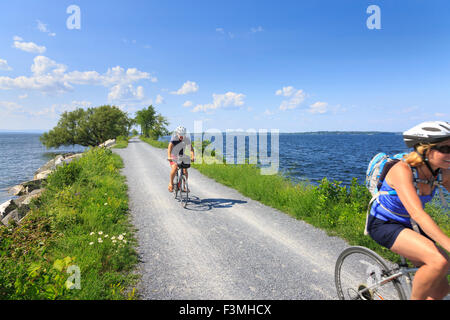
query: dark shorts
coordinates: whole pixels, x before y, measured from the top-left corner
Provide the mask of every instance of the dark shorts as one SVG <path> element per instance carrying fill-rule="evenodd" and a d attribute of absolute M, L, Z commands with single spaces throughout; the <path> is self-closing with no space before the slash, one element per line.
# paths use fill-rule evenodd
<path fill-rule="evenodd" d="M 398 222 L 392 220 L 384 221 L 373 216 L 369 214 L 368 227 L 368 231 L 373 240 L 379 244 L 389 249 L 392 247 L 400 232 L 407 228 L 412 230 L 412 228 L 404 225 Z M 434 242 L 431 238 L 426 235 L 420 227 L 419 228 L 420 234 L 424 236 Z"/>

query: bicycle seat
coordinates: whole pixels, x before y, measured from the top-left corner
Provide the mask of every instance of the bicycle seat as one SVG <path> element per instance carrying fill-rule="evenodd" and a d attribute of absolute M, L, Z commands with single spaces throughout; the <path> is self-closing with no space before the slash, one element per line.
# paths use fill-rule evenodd
<path fill-rule="evenodd" d="M 181 162 L 177 162 L 178 167 L 181 168 L 190 168 L 190 163 L 184 163 L 182 160 Z"/>

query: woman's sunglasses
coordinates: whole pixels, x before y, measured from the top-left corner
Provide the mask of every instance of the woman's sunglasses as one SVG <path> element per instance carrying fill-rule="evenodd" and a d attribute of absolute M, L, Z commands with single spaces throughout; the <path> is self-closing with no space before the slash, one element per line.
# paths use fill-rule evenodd
<path fill-rule="evenodd" d="M 450 152 L 450 145 L 445 145 L 441 146 L 438 146 L 432 147 L 432 149 L 444 154 L 449 154 Z"/>

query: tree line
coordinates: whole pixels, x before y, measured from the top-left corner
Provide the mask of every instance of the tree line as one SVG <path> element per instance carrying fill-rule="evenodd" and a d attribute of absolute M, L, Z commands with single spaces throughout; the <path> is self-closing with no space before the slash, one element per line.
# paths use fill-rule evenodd
<path fill-rule="evenodd" d="M 76 145 L 87 146 L 96 146 L 110 139 L 115 139 L 120 136 L 128 136 L 132 133 L 137 135 L 137 131 L 132 127 L 136 125 L 140 126 L 141 135 L 157 140 L 162 136 L 170 134 L 167 128 L 169 122 L 165 117 L 155 111 L 152 105 L 136 112 L 136 116 L 133 118 L 115 106 L 105 105 L 86 109 L 79 108 L 73 111 L 67 111 L 62 114 L 56 126 L 48 132 L 43 133 L 40 139 L 41 143 L 48 148 L 57 148 L 61 146 Z"/>

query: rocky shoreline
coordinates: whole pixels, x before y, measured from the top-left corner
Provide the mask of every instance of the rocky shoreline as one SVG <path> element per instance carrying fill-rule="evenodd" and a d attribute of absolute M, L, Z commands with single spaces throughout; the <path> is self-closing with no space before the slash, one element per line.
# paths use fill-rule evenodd
<path fill-rule="evenodd" d="M 9 194 L 10 194 L 14 197 L 0 205 L 0 225 L 8 225 L 13 221 L 20 223 L 30 210 L 30 204 L 32 200 L 37 198 L 44 192 L 48 176 L 59 167 L 66 165 L 75 160 L 83 156 L 83 153 L 65 153 L 67 154 L 58 155 L 36 171 L 32 180 L 21 183 L 8 189 Z M 111 139 L 99 145 L 99 147 L 110 148 L 115 145 L 115 139 Z"/>

